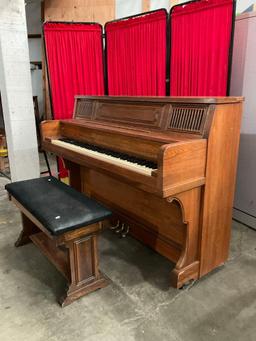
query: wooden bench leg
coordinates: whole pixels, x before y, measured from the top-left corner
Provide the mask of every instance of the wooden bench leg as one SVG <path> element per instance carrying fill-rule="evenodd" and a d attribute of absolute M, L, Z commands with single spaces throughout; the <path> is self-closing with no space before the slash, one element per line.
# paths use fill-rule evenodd
<path fill-rule="evenodd" d="M 70 304 L 75 300 L 91 292 L 104 287 L 109 284 L 109 280 L 99 271 L 98 266 L 98 249 L 97 245 L 98 239 L 97 233 L 92 235 L 88 235 L 66 243 L 69 251 L 70 273 L 71 277 L 70 284 L 66 293 L 64 297 L 61 298 L 59 302 L 61 305 L 63 307 Z"/>
<path fill-rule="evenodd" d="M 30 236 L 38 232 L 39 230 L 35 224 L 27 217 L 22 213 L 21 212 L 22 222 L 22 227 L 23 227 L 17 240 L 15 243 L 15 246 L 18 247 L 22 246 L 31 242 Z"/>

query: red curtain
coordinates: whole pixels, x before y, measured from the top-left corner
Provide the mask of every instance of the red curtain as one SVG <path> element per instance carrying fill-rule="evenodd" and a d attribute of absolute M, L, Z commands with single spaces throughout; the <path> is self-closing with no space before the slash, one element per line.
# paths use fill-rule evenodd
<path fill-rule="evenodd" d="M 166 38 L 167 14 L 165 10 L 159 10 L 154 12 L 131 18 L 110 22 L 105 25 L 107 50 L 107 59 L 108 89 L 109 95 L 154 96 L 164 96 L 166 92 L 166 85 L 165 81 L 166 75 Z"/>
<path fill-rule="evenodd" d="M 202 0 L 186 4 L 175 6 L 171 12 L 171 44 L 170 77 L 170 92 L 172 96 L 225 96 L 227 93 L 227 87 L 229 68 L 229 51 L 231 42 L 232 28 L 233 0 Z"/>
<path fill-rule="evenodd" d="M 78 23 L 60 23 L 48 22 L 43 25 L 47 62 L 51 93 L 51 99 L 54 119 L 68 119 L 72 117 L 75 95 L 104 95 L 103 49 L 102 46 L 102 26 L 98 24 Z M 59 159 L 59 165 L 60 177 L 66 177 L 68 172 L 64 170 L 62 162 Z"/>
<path fill-rule="evenodd" d="M 50 84 L 53 110 L 53 115 L 55 119 L 66 119 L 72 117 L 75 95 L 103 95 L 104 93 L 103 53 L 102 48 L 102 26 L 98 24 L 54 23 L 48 22 L 44 24 L 44 34 Z"/>

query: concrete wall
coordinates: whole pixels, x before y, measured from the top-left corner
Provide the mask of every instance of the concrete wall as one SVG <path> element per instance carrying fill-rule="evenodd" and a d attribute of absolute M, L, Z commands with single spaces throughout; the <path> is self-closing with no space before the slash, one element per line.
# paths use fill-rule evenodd
<path fill-rule="evenodd" d="M 41 20 L 41 0 L 36 0 L 33 2 L 28 2 L 25 7 L 26 13 L 26 17 L 28 34 L 41 34 L 41 29 L 42 25 Z M 42 74 L 42 70 L 38 69 L 38 68 L 31 64 L 31 71 L 32 87 L 33 95 L 38 97 L 39 110 L 41 115 L 43 115 L 44 111 L 43 85 Z M 29 47 L 29 51 L 30 61 L 42 62 L 42 38 L 28 38 Z"/>
<path fill-rule="evenodd" d="M 32 95 L 31 80 L 29 66 L 29 57 L 24 2 L 23 0 L 0 0 L 0 87 L 8 149 L 11 177 L 13 181 L 22 180 L 37 177 L 39 176 L 39 164 L 35 123 Z"/>

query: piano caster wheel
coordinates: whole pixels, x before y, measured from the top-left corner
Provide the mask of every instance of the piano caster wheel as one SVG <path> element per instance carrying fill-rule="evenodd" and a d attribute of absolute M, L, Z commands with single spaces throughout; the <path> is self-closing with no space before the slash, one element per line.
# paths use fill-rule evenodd
<path fill-rule="evenodd" d="M 118 225 L 112 226 L 111 225 L 110 230 L 114 231 L 120 226 L 120 222 L 118 219 L 117 224 Z"/>
<path fill-rule="evenodd" d="M 188 281 L 189 282 L 184 283 L 182 287 L 181 286 L 180 290 L 184 290 L 184 291 L 188 289 L 192 286 L 195 281 L 195 280 L 192 279 Z"/>
<path fill-rule="evenodd" d="M 123 232 L 125 225 L 126 224 L 122 223 L 121 228 L 117 229 L 115 229 L 115 233 L 118 234 Z"/>
<path fill-rule="evenodd" d="M 130 227 L 129 224 L 123 232 L 122 231 L 121 237 L 124 238 L 126 237 L 129 232 Z"/>

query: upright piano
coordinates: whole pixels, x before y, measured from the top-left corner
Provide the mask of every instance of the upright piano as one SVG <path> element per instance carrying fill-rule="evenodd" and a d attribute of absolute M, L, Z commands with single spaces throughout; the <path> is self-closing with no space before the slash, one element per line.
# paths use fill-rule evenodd
<path fill-rule="evenodd" d="M 191 280 L 196 280 L 225 262 L 228 257 L 231 229 L 232 212 L 238 152 L 243 98 L 237 97 L 202 98 L 194 97 L 91 97 L 77 96 L 75 100 L 73 120 L 49 120 L 41 123 L 42 148 L 63 158 L 70 175 L 70 185 L 103 203 L 113 211 L 116 221 L 134 237 L 169 259 L 175 266 L 171 272 L 171 285 L 179 288 Z"/>

